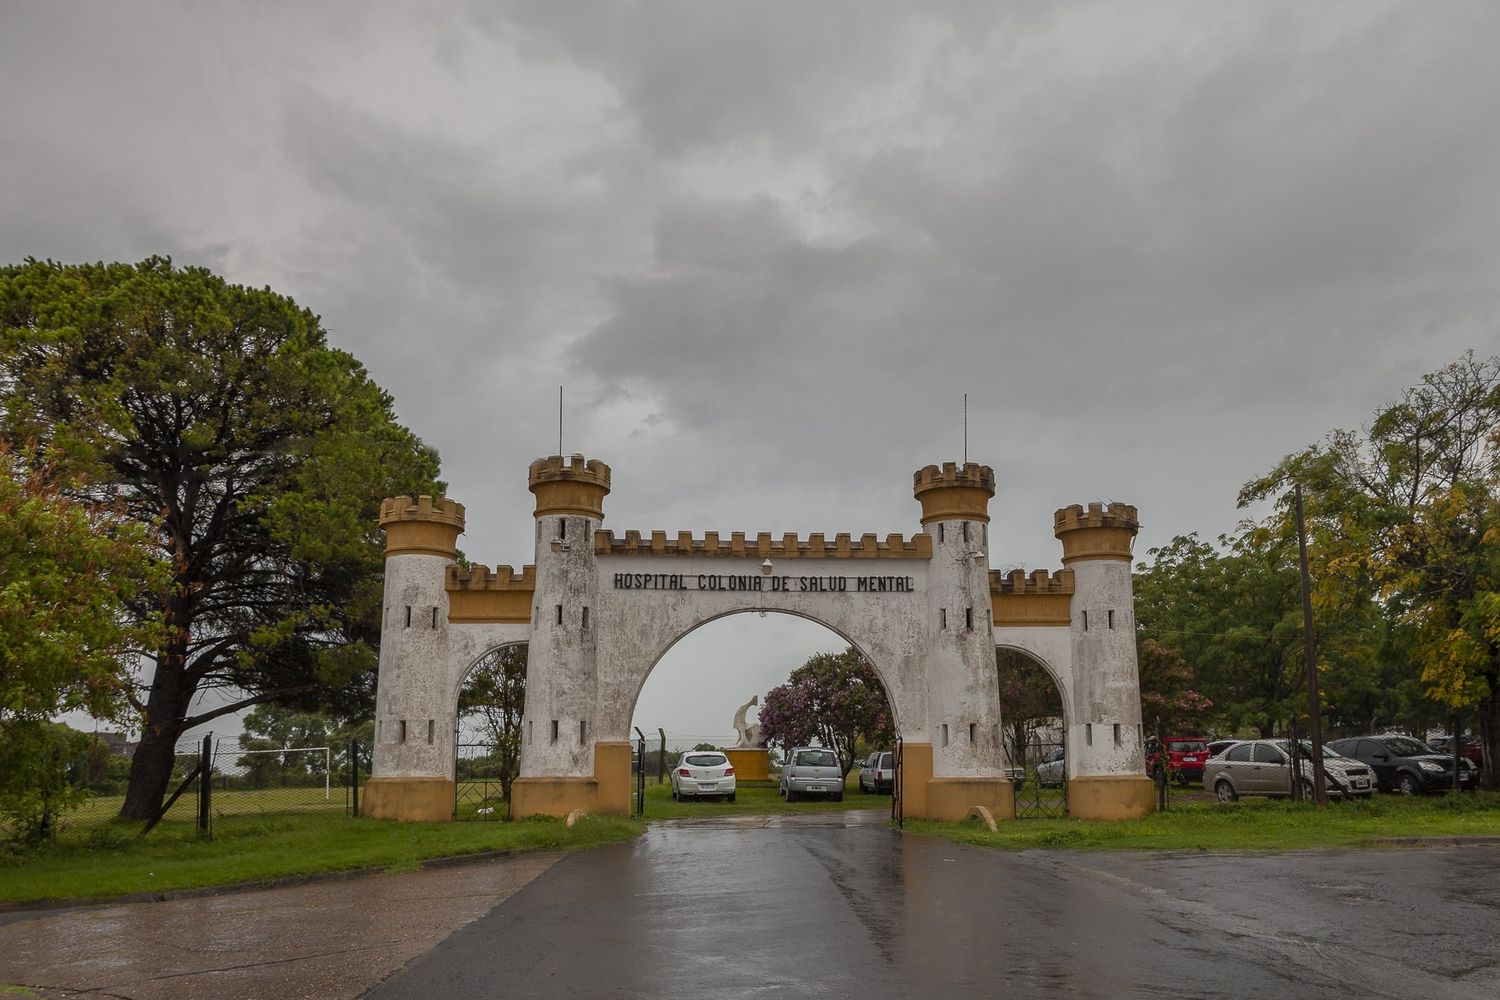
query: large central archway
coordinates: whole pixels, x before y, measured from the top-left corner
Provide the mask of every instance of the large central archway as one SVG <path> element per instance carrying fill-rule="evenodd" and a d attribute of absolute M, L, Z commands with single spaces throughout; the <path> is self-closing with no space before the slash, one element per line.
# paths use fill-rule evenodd
<path fill-rule="evenodd" d="M 1003 769 L 994 653 L 998 640 L 1037 652 L 1055 669 L 1067 703 L 1077 815 L 1137 815 L 1151 809 L 1152 789 L 1143 773 L 1130 574 L 1136 511 L 1124 505 L 1064 508 L 1053 519 L 1066 567 L 1058 573 L 991 573 L 987 507 L 995 490 L 992 470 L 972 463 L 924 467 L 913 478 L 913 494 L 922 507 L 921 530 L 909 536 L 643 533 L 604 530 L 603 500 L 610 490 L 610 468 L 577 455 L 537 460 L 529 471 L 535 500 L 535 563 L 520 570 L 459 565 L 455 543 L 464 523 L 463 507 L 449 500 L 394 498 L 381 505 L 388 550 L 375 761 L 366 801 L 374 814 L 436 819 L 451 800 L 451 762 L 441 740 L 412 741 L 409 735 L 451 726 L 449 711 L 463 668 L 486 647 L 523 636 L 530 646 L 520 775 L 514 786 L 514 815 L 629 811 L 630 722 L 642 685 L 664 653 L 688 633 L 723 616 L 762 611 L 796 615 L 825 625 L 863 653 L 878 670 L 904 742 L 903 802 L 907 816 L 957 820 L 980 804 L 1002 819 L 1013 815 L 1012 789 Z"/>

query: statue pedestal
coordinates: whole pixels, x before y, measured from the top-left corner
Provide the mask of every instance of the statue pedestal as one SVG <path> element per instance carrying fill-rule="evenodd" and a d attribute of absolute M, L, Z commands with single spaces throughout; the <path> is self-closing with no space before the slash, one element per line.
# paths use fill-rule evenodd
<path fill-rule="evenodd" d="M 725 748 L 724 752 L 734 769 L 736 782 L 753 781 L 770 781 L 769 762 L 769 750 L 765 748 Z"/>

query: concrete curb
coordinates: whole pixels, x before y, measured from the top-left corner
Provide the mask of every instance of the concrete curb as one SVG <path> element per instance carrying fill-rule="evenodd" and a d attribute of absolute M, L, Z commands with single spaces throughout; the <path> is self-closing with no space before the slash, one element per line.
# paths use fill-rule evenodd
<path fill-rule="evenodd" d="M 124 904 L 198 898 L 341 881 L 389 873 L 390 866 L 376 866 L 213 886 L 97 897 L 79 897 L 0 903 L 0 913 L 39 911 L 61 911 Z M 536 851 L 510 849 L 430 858 L 419 861 L 414 870 L 444 868 L 495 861 L 521 854 L 547 853 L 540 849 Z"/>
<path fill-rule="evenodd" d="M 1431 836 L 1387 837 L 1368 837 L 1366 843 L 1396 846 L 1487 846 L 1500 845 L 1500 836 L 1490 835 L 1435 835 Z"/>

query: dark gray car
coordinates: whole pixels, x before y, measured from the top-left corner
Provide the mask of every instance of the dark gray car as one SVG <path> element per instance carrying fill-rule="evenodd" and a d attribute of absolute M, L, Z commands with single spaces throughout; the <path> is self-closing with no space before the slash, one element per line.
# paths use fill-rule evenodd
<path fill-rule="evenodd" d="M 1415 795 L 1423 792 L 1450 790 L 1453 786 L 1453 756 L 1434 751 L 1430 746 L 1412 737 L 1399 735 L 1344 738 L 1330 742 L 1329 746 L 1341 753 L 1358 759 L 1372 768 L 1381 791 L 1393 791 L 1403 795 Z M 1460 786 L 1464 788 L 1478 787 L 1478 771 L 1469 760 L 1461 758 Z"/>
<path fill-rule="evenodd" d="M 838 801 L 842 801 L 844 789 L 844 777 L 840 760 L 834 751 L 822 748 L 799 747 L 791 750 L 781 772 L 779 787 L 780 793 L 790 802 L 809 796 L 828 797 Z"/>

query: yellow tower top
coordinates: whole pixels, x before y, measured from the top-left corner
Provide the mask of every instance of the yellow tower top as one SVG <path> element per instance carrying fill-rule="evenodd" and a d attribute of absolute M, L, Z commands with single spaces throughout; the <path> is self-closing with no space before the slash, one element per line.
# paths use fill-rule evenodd
<path fill-rule="evenodd" d="M 551 514 L 564 515 L 581 515 L 603 520 L 603 499 L 610 491 L 610 467 L 599 460 L 585 460 L 581 453 L 566 457 L 556 455 L 534 461 L 529 468 L 529 488 L 536 498 L 535 517 Z"/>
<path fill-rule="evenodd" d="M 1103 559 L 1131 561 L 1133 540 L 1139 529 L 1136 507 L 1126 504 L 1093 502 L 1086 508 L 1076 504 L 1056 511 L 1054 517 L 1054 534 L 1062 541 L 1064 553 L 1062 561 L 1065 566 L 1076 560 L 1087 559 Z"/>
<path fill-rule="evenodd" d="M 382 500 L 378 523 L 386 532 L 385 555 L 424 554 L 445 556 L 451 559 L 457 556 L 456 538 L 464 531 L 465 510 L 463 505 L 450 499 L 423 495 L 416 498 L 401 496 Z"/>
<path fill-rule="evenodd" d="M 965 463 L 961 466 L 949 461 L 941 466 L 929 465 L 914 473 L 914 495 L 923 507 L 922 521 L 924 525 L 936 520 L 974 520 L 988 523 L 987 505 L 995 492 L 995 480 L 992 468 L 974 463 Z"/>

